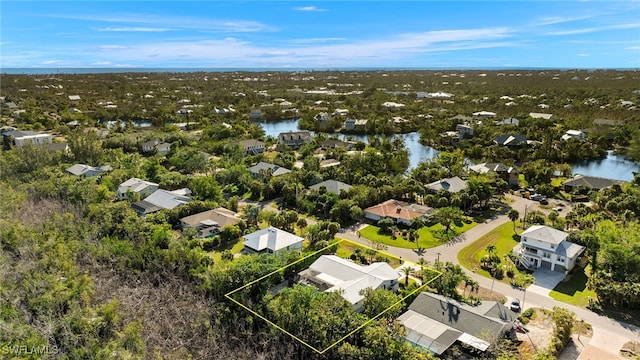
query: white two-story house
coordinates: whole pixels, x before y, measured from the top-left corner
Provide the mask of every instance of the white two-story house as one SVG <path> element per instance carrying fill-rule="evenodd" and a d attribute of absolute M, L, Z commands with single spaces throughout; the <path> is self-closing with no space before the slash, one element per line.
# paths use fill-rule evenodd
<path fill-rule="evenodd" d="M 567 273 L 571 271 L 576 264 L 578 258 L 584 251 L 586 247 L 575 244 L 566 240 L 568 234 L 562 231 L 541 225 L 536 225 L 529 228 L 521 234 L 521 242 L 513 248 L 513 252 L 519 255 L 519 260 L 520 264 L 528 269 L 533 270 L 540 268 L 545 268 L 555 271 Z"/>

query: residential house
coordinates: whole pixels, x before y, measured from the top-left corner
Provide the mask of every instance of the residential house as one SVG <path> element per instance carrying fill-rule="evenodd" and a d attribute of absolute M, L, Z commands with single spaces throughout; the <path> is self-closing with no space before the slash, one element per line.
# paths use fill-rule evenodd
<path fill-rule="evenodd" d="M 259 163 L 255 165 L 248 168 L 249 172 L 256 178 L 260 178 L 264 175 L 263 171 L 268 171 L 271 176 L 279 176 L 291 172 L 291 170 L 281 167 L 277 165 L 263 162 L 259 162 Z"/>
<path fill-rule="evenodd" d="M 578 130 L 567 130 L 563 136 L 560 138 L 563 140 L 575 139 L 582 140 L 586 139 L 587 134 L 585 132 Z"/>
<path fill-rule="evenodd" d="M 354 142 L 339 140 L 341 139 L 339 139 L 330 138 L 325 140 L 319 146 L 323 149 L 329 149 L 344 148 L 348 150 L 352 149 L 351 148 L 354 144 Z"/>
<path fill-rule="evenodd" d="M 399 116 L 395 116 L 388 120 L 391 122 L 395 125 L 399 125 L 410 122 L 410 120 L 404 118 Z"/>
<path fill-rule="evenodd" d="M 343 116 L 347 116 L 349 114 L 349 110 L 347 109 L 342 109 L 338 108 L 334 110 L 333 115 Z"/>
<path fill-rule="evenodd" d="M 331 119 L 330 115 L 326 112 L 323 112 L 316 114 L 313 119 L 317 123 L 321 126 L 326 126 L 329 122 Z"/>
<path fill-rule="evenodd" d="M 392 291 L 398 291 L 399 287 L 398 280 L 399 276 L 398 272 L 385 262 L 378 262 L 367 265 L 361 265 L 334 255 L 322 255 L 305 270 L 297 274 L 294 280 L 298 283 L 314 287 L 323 292 L 331 292 L 335 291 L 339 292 L 342 297 L 352 305 L 352 309 L 356 311 L 361 311 L 364 299 L 363 290 L 370 288 L 374 290 L 379 289 L 386 289 Z"/>
<path fill-rule="evenodd" d="M 495 122 L 495 125 L 499 125 L 497 126 L 504 125 L 508 125 L 519 126 L 519 119 L 511 117 L 510 118 L 506 118 Z"/>
<path fill-rule="evenodd" d="M 499 302 L 493 301 L 483 301 L 480 305 L 474 306 L 459 302 L 435 293 L 422 292 L 411 304 L 408 310 L 397 319 L 406 329 L 405 339 L 414 345 L 425 349 L 438 356 L 443 355 L 452 345 L 457 344 L 476 353 L 484 353 L 494 343 L 504 336 L 513 336 L 514 332 L 513 323 L 518 316 Z"/>
<path fill-rule="evenodd" d="M 311 142 L 311 135 L 309 131 L 291 131 L 287 132 L 281 133 L 278 136 L 278 140 L 280 144 L 283 144 L 295 149 L 296 149 L 305 144 Z"/>
<path fill-rule="evenodd" d="M 166 209 L 172 209 L 183 205 L 191 201 L 190 196 L 191 192 L 188 188 L 178 189 L 179 190 L 170 191 L 162 189 L 157 190 L 142 200 L 136 202 L 131 205 L 134 210 L 141 216 L 158 211 Z"/>
<path fill-rule="evenodd" d="M 481 118 L 483 119 L 492 118 L 496 116 L 496 114 L 495 112 L 483 111 L 479 111 L 481 112 L 476 112 L 471 115 L 476 118 Z"/>
<path fill-rule="evenodd" d="M 283 251 L 298 250 L 302 249 L 303 238 L 283 230 L 273 227 L 269 227 L 257 231 L 247 235 L 243 236 L 244 242 L 244 247 L 243 252 L 247 254 L 275 254 Z"/>
<path fill-rule="evenodd" d="M 593 124 L 593 125 L 598 126 L 620 126 L 624 124 L 624 121 L 608 119 L 594 119 Z"/>
<path fill-rule="evenodd" d="M 262 120 L 263 114 L 261 110 L 255 109 L 256 110 L 251 110 L 249 114 L 249 119 L 251 120 L 258 121 Z"/>
<path fill-rule="evenodd" d="M 145 153 L 150 153 L 154 152 L 160 155 L 166 155 L 169 151 L 171 147 L 171 144 L 159 141 L 160 140 L 150 140 L 152 141 L 145 142 L 141 144 L 142 151 Z"/>
<path fill-rule="evenodd" d="M 616 184 L 623 185 L 625 181 L 613 179 L 583 175 L 576 175 L 571 179 L 563 182 L 564 191 L 570 193 L 575 189 L 581 187 L 585 187 L 590 190 L 594 190 L 598 191 Z"/>
<path fill-rule="evenodd" d="M 77 101 L 81 100 L 80 96 L 78 95 L 69 95 L 68 98 L 70 101 Z"/>
<path fill-rule="evenodd" d="M 66 169 L 66 171 L 72 174 L 77 176 L 90 177 L 96 176 L 102 174 L 103 172 L 107 172 L 113 170 L 112 166 L 106 165 L 98 167 L 91 166 L 84 164 L 76 164 Z"/>
<path fill-rule="evenodd" d="M 506 134 L 504 135 L 500 135 L 495 138 L 494 143 L 502 146 L 517 147 L 515 146 L 527 145 L 527 139 L 526 135 L 514 135 Z"/>
<path fill-rule="evenodd" d="M 553 114 L 543 113 L 539 113 L 531 112 L 530 114 L 529 112 L 529 117 L 533 119 L 539 119 L 550 120 L 553 118 Z"/>
<path fill-rule="evenodd" d="M 344 123 L 344 126 L 345 130 L 351 130 L 360 131 L 364 130 L 368 121 L 368 120 L 364 119 L 358 120 L 351 118 L 347 118 Z"/>
<path fill-rule="evenodd" d="M 586 247 L 575 244 L 566 240 L 568 234 L 562 231 L 543 225 L 536 225 L 530 227 L 521 234 L 520 243 L 513 248 L 513 252 L 519 256 L 519 261 L 521 265 L 528 269 L 534 270 L 540 268 L 550 269 L 550 270 L 567 273 L 573 269 L 576 264 L 578 258 L 584 251 Z"/>
<path fill-rule="evenodd" d="M 24 146 L 26 144 L 38 145 L 51 144 L 53 141 L 53 137 L 51 134 L 35 132 L 31 131 L 17 130 L 10 128 L 14 130 L 10 130 L 1 132 L 4 142 L 9 147 L 13 146 L 20 147 Z"/>
<path fill-rule="evenodd" d="M 517 187 L 519 184 L 519 179 L 518 172 L 512 167 L 506 165 L 502 163 L 483 163 L 475 165 L 469 167 L 469 170 L 482 174 L 491 172 L 496 174 L 508 183 L 510 187 Z"/>
<path fill-rule="evenodd" d="M 321 188 L 323 188 L 327 191 L 339 195 L 343 191 L 348 191 L 351 187 L 351 185 L 335 180 L 326 180 L 311 186 L 310 185 L 309 189 L 320 191 Z"/>
<path fill-rule="evenodd" d="M 239 146 L 243 149 L 244 153 L 244 155 L 256 155 L 264 152 L 265 150 L 265 144 L 264 142 L 253 139 L 249 139 L 247 140 L 242 140 L 238 142 Z"/>
<path fill-rule="evenodd" d="M 127 180 L 119 185 L 117 192 L 118 199 L 123 200 L 129 197 L 130 194 L 137 194 L 141 198 L 147 197 L 158 189 L 158 184 L 134 177 Z"/>
<path fill-rule="evenodd" d="M 376 221 L 386 218 L 392 219 L 395 223 L 404 224 L 410 226 L 416 218 L 421 218 L 427 220 L 435 210 L 427 206 L 409 203 L 397 200 L 391 199 L 368 208 L 364 209 L 365 218 Z"/>
<path fill-rule="evenodd" d="M 474 136 L 474 129 L 470 126 L 462 124 L 457 124 L 456 126 L 456 130 L 460 135 L 461 138 L 470 137 Z"/>
<path fill-rule="evenodd" d="M 463 180 L 457 176 L 445 179 L 439 180 L 426 185 L 426 189 L 436 192 L 442 190 L 453 193 L 456 193 L 466 189 L 467 181 Z"/>
<path fill-rule="evenodd" d="M 218 208 L 210 210 L 184 217 L 180 219 L 182 228 L 195 228 L 198 232 L 198 236 L 202 238 L 212 237 L 218 234 L 226 225 L 235 225 L 241 221 L 237 216 L 236 212 L 223 208 Z"/>
<path fill-rule="evenodd" d="M 381 106 L 390 109 L 396 109 L 405 107 L 405 105 L 400 103 L 392 102 L 385 102 L 381 104 Z"/>

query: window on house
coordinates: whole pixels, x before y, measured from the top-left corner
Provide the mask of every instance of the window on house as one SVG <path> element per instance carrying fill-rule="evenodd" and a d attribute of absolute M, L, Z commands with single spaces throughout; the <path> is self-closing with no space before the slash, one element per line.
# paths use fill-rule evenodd
<path fill-rule="evenodd" d="M 555 244 L 551 244 L 551 249 L 555 249 Z"/>
<path fill-rule="evenodd" d="M 558 261 L 563 262 L 564 262 L 565 259 L 561 256 L 558 255 L 557 258 Z"/>
<path fill-rule="evenodd" d="M 548 252 L 544 252 L 543 255 L 544 258 L 550 258 L 550 254 Z"/>

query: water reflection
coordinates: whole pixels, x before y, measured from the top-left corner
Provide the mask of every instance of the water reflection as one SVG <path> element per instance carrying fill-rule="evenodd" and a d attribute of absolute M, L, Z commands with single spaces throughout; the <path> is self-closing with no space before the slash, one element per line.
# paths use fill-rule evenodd
<path fill-rule="evenodd" d="M 423 145 L 419 142 L 420 136 L 416 131 L 411 133 L 392 135 L 391 138 L 395 137 L 399 137 L 403 139 L 409 152 L 409 170 L 415 168 L 420 161 L 431 159 L 439 153 L 431 147 Z M 277 137 L 279 133 L 298 130 L 298 122 L 297 118 L 292 120 L 288 120 L 276 122 L 260 123 L 264 130 L 267 136 Z M 336 136 L 342 140 L 349 139 L 357 141 L 362 141 L 368 144 L 368 135 L 360 134 L 351 134 L 347 135 L 338 133 L 330 134 L 330 136 Z"/>

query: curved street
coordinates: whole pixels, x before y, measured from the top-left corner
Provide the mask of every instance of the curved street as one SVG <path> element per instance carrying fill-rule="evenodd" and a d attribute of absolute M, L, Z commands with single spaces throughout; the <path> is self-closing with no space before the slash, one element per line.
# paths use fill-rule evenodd
<path fill-rule="evenodd" d="M 622 358 L 617 353 L 623 344 L 632 339 L 638 341 L 640 337 L 640 328 L 595 313 L 588 310 L 555 300 L 548 295 L 551 290 L 534 284 L 525 291 L 474 273 L 470 270 L 463 268 L 467 274 L 480 283 L 481 287 L 495 291 L 509 298 L 518 298 L 525 301 L 522 305 L 524 309 L 532 307 L 552 309 L 555 305 L 573 311 L 577 317 L 592 325 L 594 334 L 589 343 L 590 346 L 606 352 L 608 358 Z M 437 259 L 444 262 L 458 263 L 457 254 L 461 249 L 477 240 L 490 231 L 499 226 L 510 221 L 505 210 L 495 217 L 477 225 L 449 243 L 419 252 L 415 249 L 398 248 L 389 246 L 385 252 L 416 263 L 421 257 L 432 263 Z M 513 201 L 508 206 L 517 210 L 523 218 L 525 211 L 537 210 L 546 211 L 538 207 L 539 203 L 528 199 L 511 195 L 506 196 Z M 356 227 L 342 229 L 338 236 L 367 246 L 371 245 L 367 239 L 360 237 L 354 232 L 365 225 L 360 224 Z M 567 207 L 565 211 L 570 211 Z"/>

